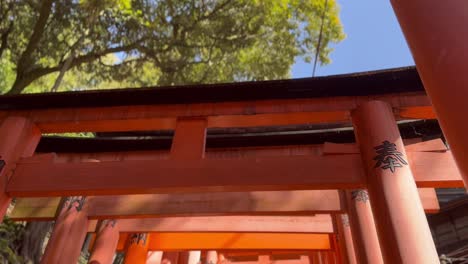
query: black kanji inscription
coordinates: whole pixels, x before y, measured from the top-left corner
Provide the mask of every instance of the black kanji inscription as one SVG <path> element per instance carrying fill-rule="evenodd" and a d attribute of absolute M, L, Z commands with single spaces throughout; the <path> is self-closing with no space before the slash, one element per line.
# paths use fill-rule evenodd
<path fill-rule="evenodd" d="M 146 243 L 147 235 L 148 234 L 142 233 L 134 233 L 136 234 L 132 234 L 130 240 L 130 244 L 139 244 L 141 241 L 143 245 L 144 244 Z"/>
<path fill-rule="evenodd" d="M 377 154 L 374 158 L 376 162 L 375 168 L 389 169 L 393 174 L 397 168 L 402 167 L 408 164 L 403 157 L 402 153 L 398 151 L 395 144 L 388 141 L 383 141 L 381 145 L 374 147 Z"/>
<path fill-rule="evenodd" d="M 72 196 L 66 198 L 66 203 L 68 203 L 68 210 L 74 208 L 78 211 L 80 211 L 82 210 L 86 200 L 86 197 L 84 196 Z"/>
<path fill-rule="evenodd" d="M 360 202 L 364 202 L 364 203 L 368 201 L 369 199 L 368 192 L 365 190 L 360 189 L 356 190 L 353 190 L 351 193 L 351 197 L 352 199 Z"/>

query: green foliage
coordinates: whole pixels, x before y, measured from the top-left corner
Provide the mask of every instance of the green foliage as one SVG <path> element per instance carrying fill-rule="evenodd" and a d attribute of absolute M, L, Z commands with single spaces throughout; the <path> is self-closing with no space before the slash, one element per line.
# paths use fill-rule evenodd
<path fill-rule="evenodd" d="M 15 71 L 14 73 L 15 66 L 13 62 L 9 59 L 9 55 L 8 53 L 1 57 L 0 58 L 0 93 L 4 93 L 4 92 L 8 91 L 9 87 L 11 87 L 15 79 Z"/>
<path fill-rule="evenodd" d="M 0 37 L 0 45 L 0 89 L 11 93 L 28 92 L 42 92 L 54 90 L 75 90 L 126 87 L 138 87 L 150 85 L 166 85 L 276 79 L 289 77 L 290 68 L 296 58 L 301 57 L 308 61 L 312 60 L 316 51 L 322 16 L 325 12 L 324 28 L 319 58 L 319 63 L 329 64 L 330 44 L 340 42 L 344 36 L 338 15 L 339 11 L 335 0 L 318 0 L 276 0 L 272 1 L 246 0 L 197 1 L 181 0 L 146 1 L 142 0 L 22 0 L 2 0 L 0 4 Z"/>
<path fill-rule="evenodd" d="M 20 244 L 21 246 L 21 240 L 24 234 L 24 225 L 21 223 L 17 223 L 13 221 L 6 216 L 3 221 L 0 225 L 0 263 L 6 263 L 4 264 L 12 263 L 16 264 L 19 263 L 23 263 L 23 259 L 18 255 Z"/>
<path fill-rule="evenodd" d="M 78 260 L 78 264 L 87 264 L 90 256 L 89 252 L 85 251 L 82 251 Z"/>
<path fill-rule="evenodd" d="M 90 132 L 78 132 L 76 133 L 46 133 L 42 134 L 42 136 L 51 137 L 49 136 L 67 137 L 72 137 L 87 138 L 91 138 L 95 137 L 94 133 Z"/>

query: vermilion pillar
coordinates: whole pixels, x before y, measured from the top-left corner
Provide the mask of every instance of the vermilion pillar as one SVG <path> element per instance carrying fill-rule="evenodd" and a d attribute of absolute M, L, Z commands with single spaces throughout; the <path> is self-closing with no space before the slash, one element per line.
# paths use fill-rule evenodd
<path fill-rule="evenodd" d="M 300 263 L 305 264 L 311 264 L 310 261 L 309 256 L 305 255 L 301 255 L 300 258 Z"/>
<path fill-rule="evenodd" d="M 384 260 L 387 263 L 439 263 L 437 254 L 427 221 L 409 165 L 402 140 L 390 106 L 384 102 L 378 101 L 370 101 L 362 104 L 352 112 L 353 122 L 356 136 L 367 173 L 368 190 L 370 199 Z"/>
<path fill-rule="evenodd" d="M 216 264 L 218 260 L 217 252 L 213 250 L 210 250 L 206 252 L 206 263 L 209 264 Z"/>
<path fill-rule="evenodd" d="M 116 220 L 105 220 L 101 222 L 94 245 L 92 253 L 89 259 L 89 264 L 111 264 L 113 260 L 117 246 L 119 238 L 119 234 L 118 225 Z"/>
<path fill-rule="evenodd" d="M 328 263 L 333 264 L 338 264 L 338 261 L 337 252 L 333 251 L 329 251 L 327 252 L 328 258 Z"/>
<path fill-rule="evenodd" d="M 342 253 L 338 240 L 339 239 L 337 234 L 333 234 L 335 235 L 331 235 L 332 240 L 333 244 L 332 243 L 333 247 L 334 250 L 329 252 L 333 255 L 333 262 L 336 263 L 343 263 L 344 261 Z"/>
<path fill-rule="evenodd" d="M 338 226 L 341 230 L 344 244 L 345 244 L 347 262 L 350 264 L 356 264 L 357 262 L 355 254 L 355 251 L 353 243 L 353 239 L 350 226 L 348 214 L 343 214 L 341 215 L 337 215 L 338 222 Z"/>
<path fill-rule="evenodd" d="M 130 235 L 127 244 L 126 252 L 124 262 L 124 264 L 145 264 L 147 259 L 149 240 L 149 235 L 145 233 L 136 233 Z"/>
<path fill-rule="evenodd" d="M 367 190 L 359 189 L 360 190 L 346 191 L 349 220 L 350 225 L 353 236 L 352 237 L 354 241 L 356 258 L 358 263 L 380 264 L 384 263 L 375 225 L 374 218 L 371 207 Z"/>
<path fill-rule="evenodd" d="M 467 50 L 468 42 L 468 1 L 462 0 L 441 1 L 437 0 L 391 0 L 394 10 L 412 53 L 420 76 L 433 105 L 442 129 L 449 143 L 458 166 L 461 171 L 466 187 L 468 182 L 468 123 L 466 117 L 468 113 L 468 106 L 466 102 L 468 97 L 468 54 Z"/>
<path fill-rule="evenodd" d="M 319 251 L 315 251 L 310 253 L 309 258 L 311 264 L 322 264 L 321 257 L 320 258 L 320 253 Z"/>
<path fill-rule="evenodd" d="M 20 158 L 30 156 L 33 154 L 41 136 L 41 134 L 39 130 L 33 123 L 26 119 L 21 117 L 8 117 L 1 122 L 0 129 L 0 191 L 0 216 L 2 220 L 6 212 L 11 201 L 11 198 L 4 191 L 7 185 L 9 172 Z"/>
<path fill-rule="evenodd" d="M 162 264 L 178 264 L 179 254 L 179 252 L 164 252 L 163 255 L 162 259 Z"/>
<path fill-rule="evenodd" d="M 181 252 L 179 255 L 179 264 L 199 264 L 201 257 L 201 251 L 184 251 L 186 252 Z"/>
<path fill-rule="evenodd" d="M 86 197 L 68 197 L 63 205 L 60 213 L 56 220 L 54 228 L 41 261 L 44 264 L 75 263 L 77 262 L 81 252 L 82 246 L 86 236 L 88 228 L 87 210 Z"/>
<path fill-rule="evenodd" d="M 258 264 L 269 264 L 271 263 L 270 256 L 268 255 L 259 255 L 258 260 Z"/>
<path fill-rule="evenodd" d="M 188 264 L 199 264 L 201 259 L 201 251 L 189 251 Z"/>
<path fill-rule="evenodd" d="M 226 262 L 227 262 L 225 255 L 222 253 L 218 253 L 218 264 L 222 264 Z"/>
<path fill-rule="evenodd" d="M 149 251 L 147 255 L 147 257 L 146 264 L 161 264 L 162 262 L 162 258 L 163 252 L 161 251 Z"/>
<path fill-rule="evenodd" d="M 323 264 L 332 264 L 329 257 L 329 253 L 326 251 L 319 251 L 320 263 Z"/>

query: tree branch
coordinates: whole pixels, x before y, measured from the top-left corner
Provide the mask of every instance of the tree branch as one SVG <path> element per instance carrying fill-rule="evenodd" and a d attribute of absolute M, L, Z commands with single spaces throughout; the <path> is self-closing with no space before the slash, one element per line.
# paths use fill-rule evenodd
<path fill-rule="evenodd" d="M 139 41 L 128 45 L 117 47 L 109 48 L 99 52 L 86 54 L 84 55 L 78 56 L 74 58 L 72 64 L 71 62 L 70 68 L 80 65 L 84 63 L 91 62 L 105 55 L 120 52 L 128 52 L 136 49 L 140 46 Z M 57 66 L 60 67 L 60 65 Z"/>
<path fill-rule="evenodd" d="M 41 77 L 54 72 L 60 71 L 66 62 L 67 62 L 68 56 L 67 59 L 56 65 L 52 67 L 38 67 L 31 70 L 24 71 L 22 75 L 17 77 L 11 89 L 6 94 L 18 94 L 22 92 L 24 88 L 35 80 Z M 70 69 L 79 65 L 96 60 L 105 55 L 117 52 L 126 51 L 130 51 L 139 47 L 139 43 L 134 43 L 129 45 L 118 47 L 109 48 L 99 52 L 95 53 L 91 53 L 74 58 L 73 60 L 67 68 Z"/>
<path fill-rule="evenodd" d="M 4 51 L 6 50 L 7 46 L 8 37 L 13 28 L 13 21 L 10 21 L 9 25 L 6 31 L 5 31 L 1 34 L 0 43 L 0 58 L 1 58 Z"/>
<path fill-rule="evenodd" d="M 17 73 L 24 71 L 26 65 L 30 65 L 32 58 L 32 54 L 37 47 L 43 34 L 48 20 L 51 13 L 52 9 L 53 0 L 43 0 L 41 6 L 38 19 L 34 27 L 33 32 L 28 42 L 27 46 L 25 50 L 22 54 L 18 62 L 17 69 Z"/>

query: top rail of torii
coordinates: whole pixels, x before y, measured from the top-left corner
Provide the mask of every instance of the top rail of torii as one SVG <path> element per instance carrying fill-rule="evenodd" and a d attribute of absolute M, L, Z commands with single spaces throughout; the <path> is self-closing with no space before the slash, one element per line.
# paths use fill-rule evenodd
<path fill-rule="evenodd" d="M 9 96 L 0 96 L 0 118 L 11 116 L 23 116 L 35 123 L 42 133 L 80 132 L 85 131 L 96 132 L 127 131 L 174 130 L 178 118 L 207 117 L 207 128 L 257 127 L 314 124 L 350 123 L 350 111 L 363 101 L 374 100 L 386 101 L 394 108 L 396 119 L 435 119 L 434 113 L 415 68 L 400 68 L 373 72 L 301 79 L 221 84 L 96 91 L 32 94 Z"/>
<path fill-rule="evenodd" d="M 374 100 L 384 101 L 391 105 L 396 119 L 430 119 L 435 117 L 415 68 L 400 68 L 373 72 L 303 79 L 192 86 L 166 87 L 155 89 L 133 89 L 75 92 L 6 96 L 0 97 L 0 117 L 20 117 L 32 123 L 41 133 L 58 132 L 114 132 L 137 131 L 175 131 L 170 148 L 154 160 L 154 153 L 147 153 L 131 159 L 107 161 L 97 163 L 82 159 L 64 163 L 52 157 L 46 159 L 36 156 L 6 162 L 16 167 L 5 189 L 8 195 L 20 197 L 86 195 L 114 195 L 198 191 L 250 191 L 312 189 L 344 189 L 365 187 L 366 181 L 358 152 L 352 152 L 345 146 L 330 153 L 322 150 L 299 154 L 293 145 L 271 150 L 257 148 L 244 150 L 235 155 L 229 150 L 220 151 L 217 155 L 206 155 L 207 129 L 227 130 L 240 128 L 264 131 L 266 127 L 290 127 L 313 126 L 317 124 L 349 126 L 351 122 L 350 112 L 363 102 Z M 463 185 L 449 151 L 441 153 L 416 152 L 410 156 L 416 181 L 419 187 L 457 187 Z M 251 141 L 242 147 L 256 147 L 255 142 Z M 236 174 L 250 177 L 236 177 Z"/>

